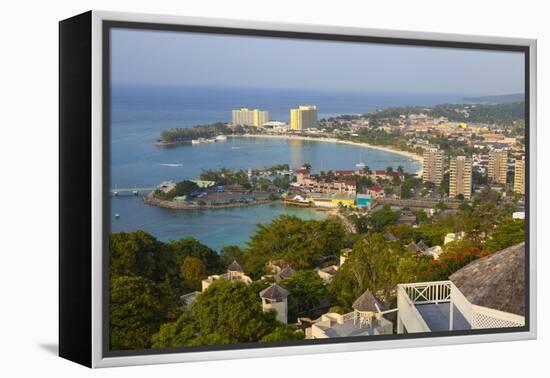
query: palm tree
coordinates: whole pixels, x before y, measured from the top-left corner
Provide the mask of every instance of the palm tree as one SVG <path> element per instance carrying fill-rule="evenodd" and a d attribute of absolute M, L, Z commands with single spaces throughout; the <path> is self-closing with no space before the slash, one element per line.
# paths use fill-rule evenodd
<path fill-rule="evenodd" d="M 371 175 L 372 173 L 371 169 L 367 166 L 366 165 L 363 169 L 363 173 L 368 174 L 366 175 Z"/>
<path fill-rule="evenodd" d="M 404 173 L 404 169 L 402 165 L 399 165 L 397 168 L 397 172 L 401 173 L 402 174 Z"/>

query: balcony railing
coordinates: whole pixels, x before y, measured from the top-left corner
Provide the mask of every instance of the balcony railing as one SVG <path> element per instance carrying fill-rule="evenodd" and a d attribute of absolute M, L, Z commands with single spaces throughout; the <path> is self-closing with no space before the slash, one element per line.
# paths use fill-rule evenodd
<path fill-rule="evenodd" d="M 474 329 L 512 327 L 524 326 L 524 317 L 473 304 L 469 301 L 451 281 L 435 281 L 432 282 L 399 284 L 397 288 L 398 304 L 398 333 L 403 332 L 403 325 L 407 330 L 407 332 L 431 332 L 430 328 L 416 306 L 421 305 L 446 303 L 450 303 L 448 313 L 449 330 L 456 329 L 454 323 L 454 312 L 458 310 L 461 316 L 467 323 L 469 328 Z"/>
<path fill-rule="evenodd" d="M 417 283 L 411 283 L 398 285 L 404 290 L 412 304 L 429 304 L 433 303 L 436 304 L 446 302 L 450 302 L 451 298 L 451 281 L 433 281 L 435 282 Z"/>
<path fill-rule="evenodd" d="M 451 281 L 436 281 L 434 282 L 414 283 L 400 284 L 397 286 L 398 308 L 398 333 L 402 333 L 404 326 L 409 333 L 420 332 L 431 332 L 430 328 L 416 307 L 416 305 L 429 304 L 436 304 L 450 302 L 451 298 Z"/>

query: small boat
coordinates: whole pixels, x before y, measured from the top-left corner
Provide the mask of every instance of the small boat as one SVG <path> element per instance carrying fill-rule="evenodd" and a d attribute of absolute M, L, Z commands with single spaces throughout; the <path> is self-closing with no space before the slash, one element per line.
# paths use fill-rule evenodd
<path fill-rule="evenodd" d="M 286 205 L 300 206 L 304 207 L 308 207 L 312 205 L 312 202 L 307 198 L 298 195 L 292 198 L 288 198 L 283 201 Z"/>
<path fill-rule="evenodd" d="M 356 165 L 356 167 L 361 169 L 366 167 L 366 165 L 363 161 L 362 163 L 362 154 L 360 154 L 360 160 Z"/>
<path fill-rule="evenodd" d="M 180 167 L 183 165 L 179 163 L 160 163 L 159 165 L 167 167 Z"/>
<path fill-rule="evenodd" d="M 219 142 L 222 141 L 226 141 L 227 139 L 228 138 L 224 135 L 219 135 L 215 137 L 215 140 Z"/>
<path fill-rule="evenodd" d="M 116 218 L 114 219 L 119 219 L 120 218 L 120 214 L 119 213 L 115 213 L 114 217 Z"/>

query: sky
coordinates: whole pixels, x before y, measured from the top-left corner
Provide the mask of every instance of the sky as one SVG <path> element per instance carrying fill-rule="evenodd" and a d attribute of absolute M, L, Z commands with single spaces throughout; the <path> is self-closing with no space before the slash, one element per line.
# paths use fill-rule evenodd
<path fill-rule="evenodd" d="M 310 90 L 410 93 L 437 93 L 471 95 L 492 95 L 518 93 L 524 92 L 524 66 L 523 53 L 477 50 L 306 40 L 265 37 L 236 36 L 181 32 L 153 31 L 125 29 L 113 29 L 111 36 L 111 61 L 112 83 L 117 84 L 141 84 L 207 87 L 282 88 Z"/>

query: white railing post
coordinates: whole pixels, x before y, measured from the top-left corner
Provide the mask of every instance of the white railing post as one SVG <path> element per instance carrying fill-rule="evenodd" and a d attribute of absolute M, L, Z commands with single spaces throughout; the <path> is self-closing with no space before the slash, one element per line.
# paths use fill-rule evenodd
<path fill-rule="evenodd" d="M 437 284 L 435 286 L 435 304 L 439 304 L 439 286 L 441 285 Z"/>
<path fill-rule="evenodd" d="M 452 300 L 449 304 L 449 331 L 451 331 L 453 330 L 454 312 L 454 306 Z"/>

